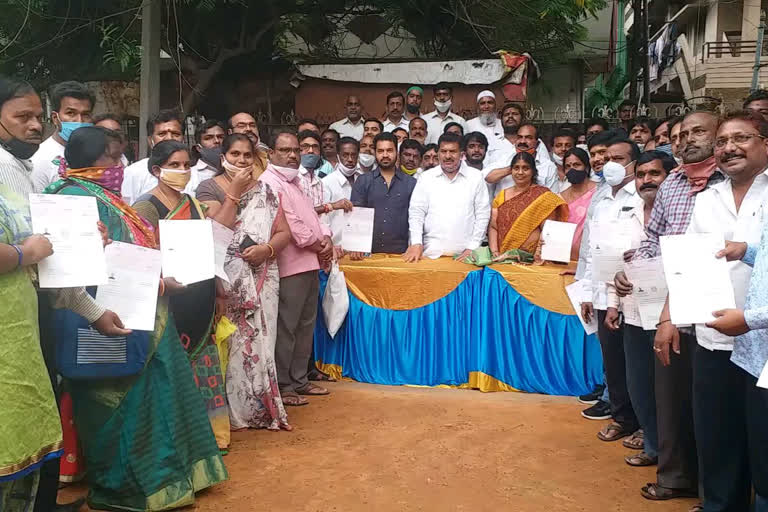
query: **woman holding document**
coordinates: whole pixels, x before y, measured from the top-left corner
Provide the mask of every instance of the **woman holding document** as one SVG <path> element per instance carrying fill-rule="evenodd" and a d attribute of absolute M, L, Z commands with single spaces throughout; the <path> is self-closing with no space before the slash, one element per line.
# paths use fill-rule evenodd
<path fill-rule="evenodd" d="M 225 269 L 231 284 L 227 286 L 228 300 L 227 316 L 235 323 L 236 330 L 229 339 L 229 363 L 227 367 L 226 383 L 232 429 L 259 428 L 291 430 L 279 390 L 275 360 L 275 351 L 279 289 L 279 276 L 275 256 L 288 244 L 291 235 L 277 196 L 268 185 L 252 179 L 250 172 L 254 161 L 254 147 L 249 138 L 241 134 L 232 134 L 225 139 L 222 146 L 222 161 L 223 173 L 202 183 L 198 189 L 198 197 L 211 207 L 213 219 L 234 230 L 234 237 L 227 252 Z"/>
<path fill-rule="evenodd" d="M 182 287 L 171 278 L 173 284 L 166 288 L 171 312 L 183 346 L 192 365 L 196 383 L 203 397 L 211 424 L 219 449 L 226 452 L 230 441 L 230 427 L 223 373 L 217 344 L 214 336 L 217 296 L 224 298 L 223 288 L 217 286 L 216 278 L 195 283 Z M 149 172 L 157 178 L 157 186 L 136 200 L 133 206 L 140 216 L 149 221 L 159 234 L 159 220 L 197 220 L 206 218 L 205 209 L 195 198 L 183 192 L 191 177 L 189 150 L 186 145 L 176 141 L 164 141 L 154 145 L 148 162 Z"/>
<path fill-rule="evenodd" d="M 526 152 L 518 152 L 512 159 L 510 166 L 515 185 L 500 192 L 492 202 L 492 213 L 488 236 L 490 249 L 494 258 L 504 257 L 508 251 L 515 251 L 522 261 L 531 261 L 539 246 L 542 224 L 547 220 L 566 221 L 568 217 L 568 207 L 564 200 L 545 187 L 536 184 L 537 170 L 534 157 Z"/>
<path fill-rule="evenodd" d="M 225 480 L 228 476 L 195 385 L 189 362 L 169 311 L 168 302 L 160 297 L 157 304 L 155 331 L 150 335 L 150 350 L 143 372 L 131 377 L 71 381 L 75 419 L 84 447 L 90 490 L 88 501 L 91 507 L 124 510 L 165 510 L 192 504 L 196 492 Z M 107 227 L 111 239 L 152 248 L 156 248 L 155 229 L 120 198 L 123 169 L 120 159 L 121 139 L 112 132 L 98 127 L 85 127 L 74 131 L 68 143 L 60 172 L 61 180 L 48 187 L 46 193 L 92 196 L 97 199 L 100 218 Z M 164 295 L 165 287 L 161 281 L 159 295 Z"/>

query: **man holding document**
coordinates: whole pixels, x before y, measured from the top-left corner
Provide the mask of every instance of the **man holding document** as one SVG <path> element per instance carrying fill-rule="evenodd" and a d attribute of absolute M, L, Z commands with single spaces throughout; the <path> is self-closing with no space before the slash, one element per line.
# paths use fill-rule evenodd
<path fill-rule="evenodd" d="M 758 460 L 765 457 L 760 444 L 755 438 L 749 450 L 748 445 L 746 400 L 747 374 L 730 360 L 735 338 L 698 322 L 695 327 L 697 343 L 693 360 L 693 410 L 705 510 L 745 510 L 749 509 L 751 489 L 750 460 L 759 473 L 765 463 Z M 687 233 L 717 235 L 720 240 L 731 240 L 755 246 L 759 242 L 764 222 L 764 207 L 768 190 L 768 122 L 754 113 L 737 113 L 728 117 L 720 124 L 714 144 L 717 164 L 727 176 L 724 181 L 710 186 L 698 195 Z M 727 267 L 737 308 L 744 309 L 752 268 L 741 261 L 730 261 Z M 703 307 L 707 299 L 698 294 L 682 298 L 688 306 L 700 299 Z M 713 292 L 716 275 L 696 276 L 708 280 Z M 671 322 L 675 319 L 674 297 L 670 295 Z M 763 427 L 759 427 L 758 439 L 767 439 Z M 765 414 L 765 406 L 758 408 L 749 414 Z M 723 300 L 726 295 L 725 291 L 716 293 L 718 299 Z M 712 308 L 708 307 L 704 314 L 710 317 Z"/>
<path fill-rule="evenodd" d="M 620 298 L 613 283 L 609 282 L 607 286 L 607 297 L 608 307 L 605 320 L 606 327 L 612 330 L 618 330 L 622 322 L 621 315 L 623 315 L 623 340 L 628 390 L 632 405 L 644 434 L 643 439 L 643 451 L 624 459 L 630 466 L 647 466 L 655 464 L 657 459 L 657 435 L 655 395 L 653 374 L 655 357 L 652 349 L 655 327 L 651 330 L 644 330 L 644 310 L 640 306 L 639 292 L 634 295 L 627 295 Z M 629 266 L 633 253 L 641 240 L 645 238 L 645 226 L 652 210 L 658 188 L 676 164 L 672 157 L 656 150 L 642 153 L 636 162 L 635 177 L 635 186 L 639 197 L 635 201 L 635 206 L 620 213 L 620 218 L 630 220 L 629 227 L 633 230 L 631 238 L 639 243 L 622 256 Z M 654 261 L 656 274 L 663 281 L 663 275 L 660 261 Z M 652 323 L 654 327 L 657 322 L 659 309 Z M 666 295 L 664 286 L 659 286 L 664 290 L 661 306 Z M 649 283 L 650 288 L 657 286 Z"/>
<path fill-rule="evenodd" d="M 300 149 L 297 137 L 289 132 L 279 132 L 269 153 L 270 163 L 259 179 L 271 187 L 278 195 L 290 229 L 291 241 L 277 256 L 280 279 L 277 336 L 275 355 L 280 392 L 285 405 L 294 406 L 306 405 L 308 401 L 302 395 L 328 395 L 328 390 L 308 381 L 308 367 L 312 350 L 313 334 L 317 312 L 320 260 L 329 261 L 333 255 L 333 246 L 330 229 L 320 221 L 310 198 L 302 190 L 299 175 L 299 161 Z"/>
<path fill-rule="evenodd" d="M 374 208 L 373 237 L 371 253 L 403 254 L 408 246 L 409 223 L 408 216 L 409 203 L 417 181 L 396 167 L 397 155 L 397 141 L 394 135 L 385 132 L 376 136 L 374 140 L 374 151 L 377 164 L 376 169 L 359 177 L 352 188 L 351 201 L 355 207 Z M 354 260 L 363 259 L 364 253 L 354 252 L 349 255 Z"/>
<path fill-rule="evenodd" d="M 626 374 L 622 327 L 620 323 L 609 326 L 606 322 L 607 306 L 606 283 L 620 268 L 624 252 L 632 247 L 631 219 L 624 218 L 627 212 L 643 204 L 637 193 L 634 176 L 635 164 L 641 153 L 634 142 L 623 139 L 615 139 L 607 142 L 606 162 L 602 170 L 607 185 L 610 189 L 593 200 L 593 216 L 587 237 L 582 239 L 582 244 L 589 244 L 590 251 L 587 257 L 584 279 L 592 283 L 593 301 L 582 303 L 582 317 L 589 323 L 597 310 L 598 332 L 603 358 L 607 383 L 610 394 L 611 415 L 615 421 L 598 432 L 598 438 L 604 441 L 615 441 L 634 434 L 639 426 L 628 392 Z"/>

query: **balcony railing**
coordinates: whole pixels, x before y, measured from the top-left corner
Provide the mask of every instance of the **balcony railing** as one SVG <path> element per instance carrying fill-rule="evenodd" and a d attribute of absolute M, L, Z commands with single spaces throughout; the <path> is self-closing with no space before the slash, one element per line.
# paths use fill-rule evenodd
<path fill-rule="evenodd" d="M 757 41 L 732 41 L 728 42 L 709 42 L 704 44 L 701 59 L 702 63 L 709 59 L 718 58 L 741 57 L 750 56 L 754 57 L 757 47 Z M 768 56 L 768 41 L 764 41 L 761 53 L 761 56 Z"/>

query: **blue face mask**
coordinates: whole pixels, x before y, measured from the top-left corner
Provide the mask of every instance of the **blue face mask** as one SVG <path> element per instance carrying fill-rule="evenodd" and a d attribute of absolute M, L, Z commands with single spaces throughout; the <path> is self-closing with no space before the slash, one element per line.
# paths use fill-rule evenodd
<path fill-rule="evenodd" d="M 666 145 L 661 145 L 656 147 L 656 151 L 660 151 L 672 156 L 672 151 L 671 144 L 664 144 Z"/>
<path fill-rule="evenodd" d="M 301 156 L 301 165 L 308 170 L 314 170 L 320 166 L 321 158 L 319 155 L 313 154 L 306 154 Z"/>
<path fill-rule="evenodd" d="M 72 122 L 61 122 L 61 128 L 59 132 L 60 136 L 64 141 L 68 141 L 73 131 L 79 128 L 93 125 L 92 123 Z"/>

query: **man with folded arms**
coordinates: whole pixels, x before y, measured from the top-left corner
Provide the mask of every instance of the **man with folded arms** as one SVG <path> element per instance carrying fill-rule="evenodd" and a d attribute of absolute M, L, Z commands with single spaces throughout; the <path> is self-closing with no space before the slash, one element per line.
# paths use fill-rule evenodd
<path fill-rule="evenodd" d="M 417 183 L 409 206 L 409 224 L 411 245 L 403 256 L 406 262 L 416 262 L 425 256 L 432 259 L 445 255 L 451 255 L 462 261 L 480 246 L 488 226 L 490 215 L 490 202 L 486 185 L 481 173 L 475 169 L 462 165 L 461 137 L 451 134 L 443 134 L 438 141 L 439 166 L 423 173 Z"/>

